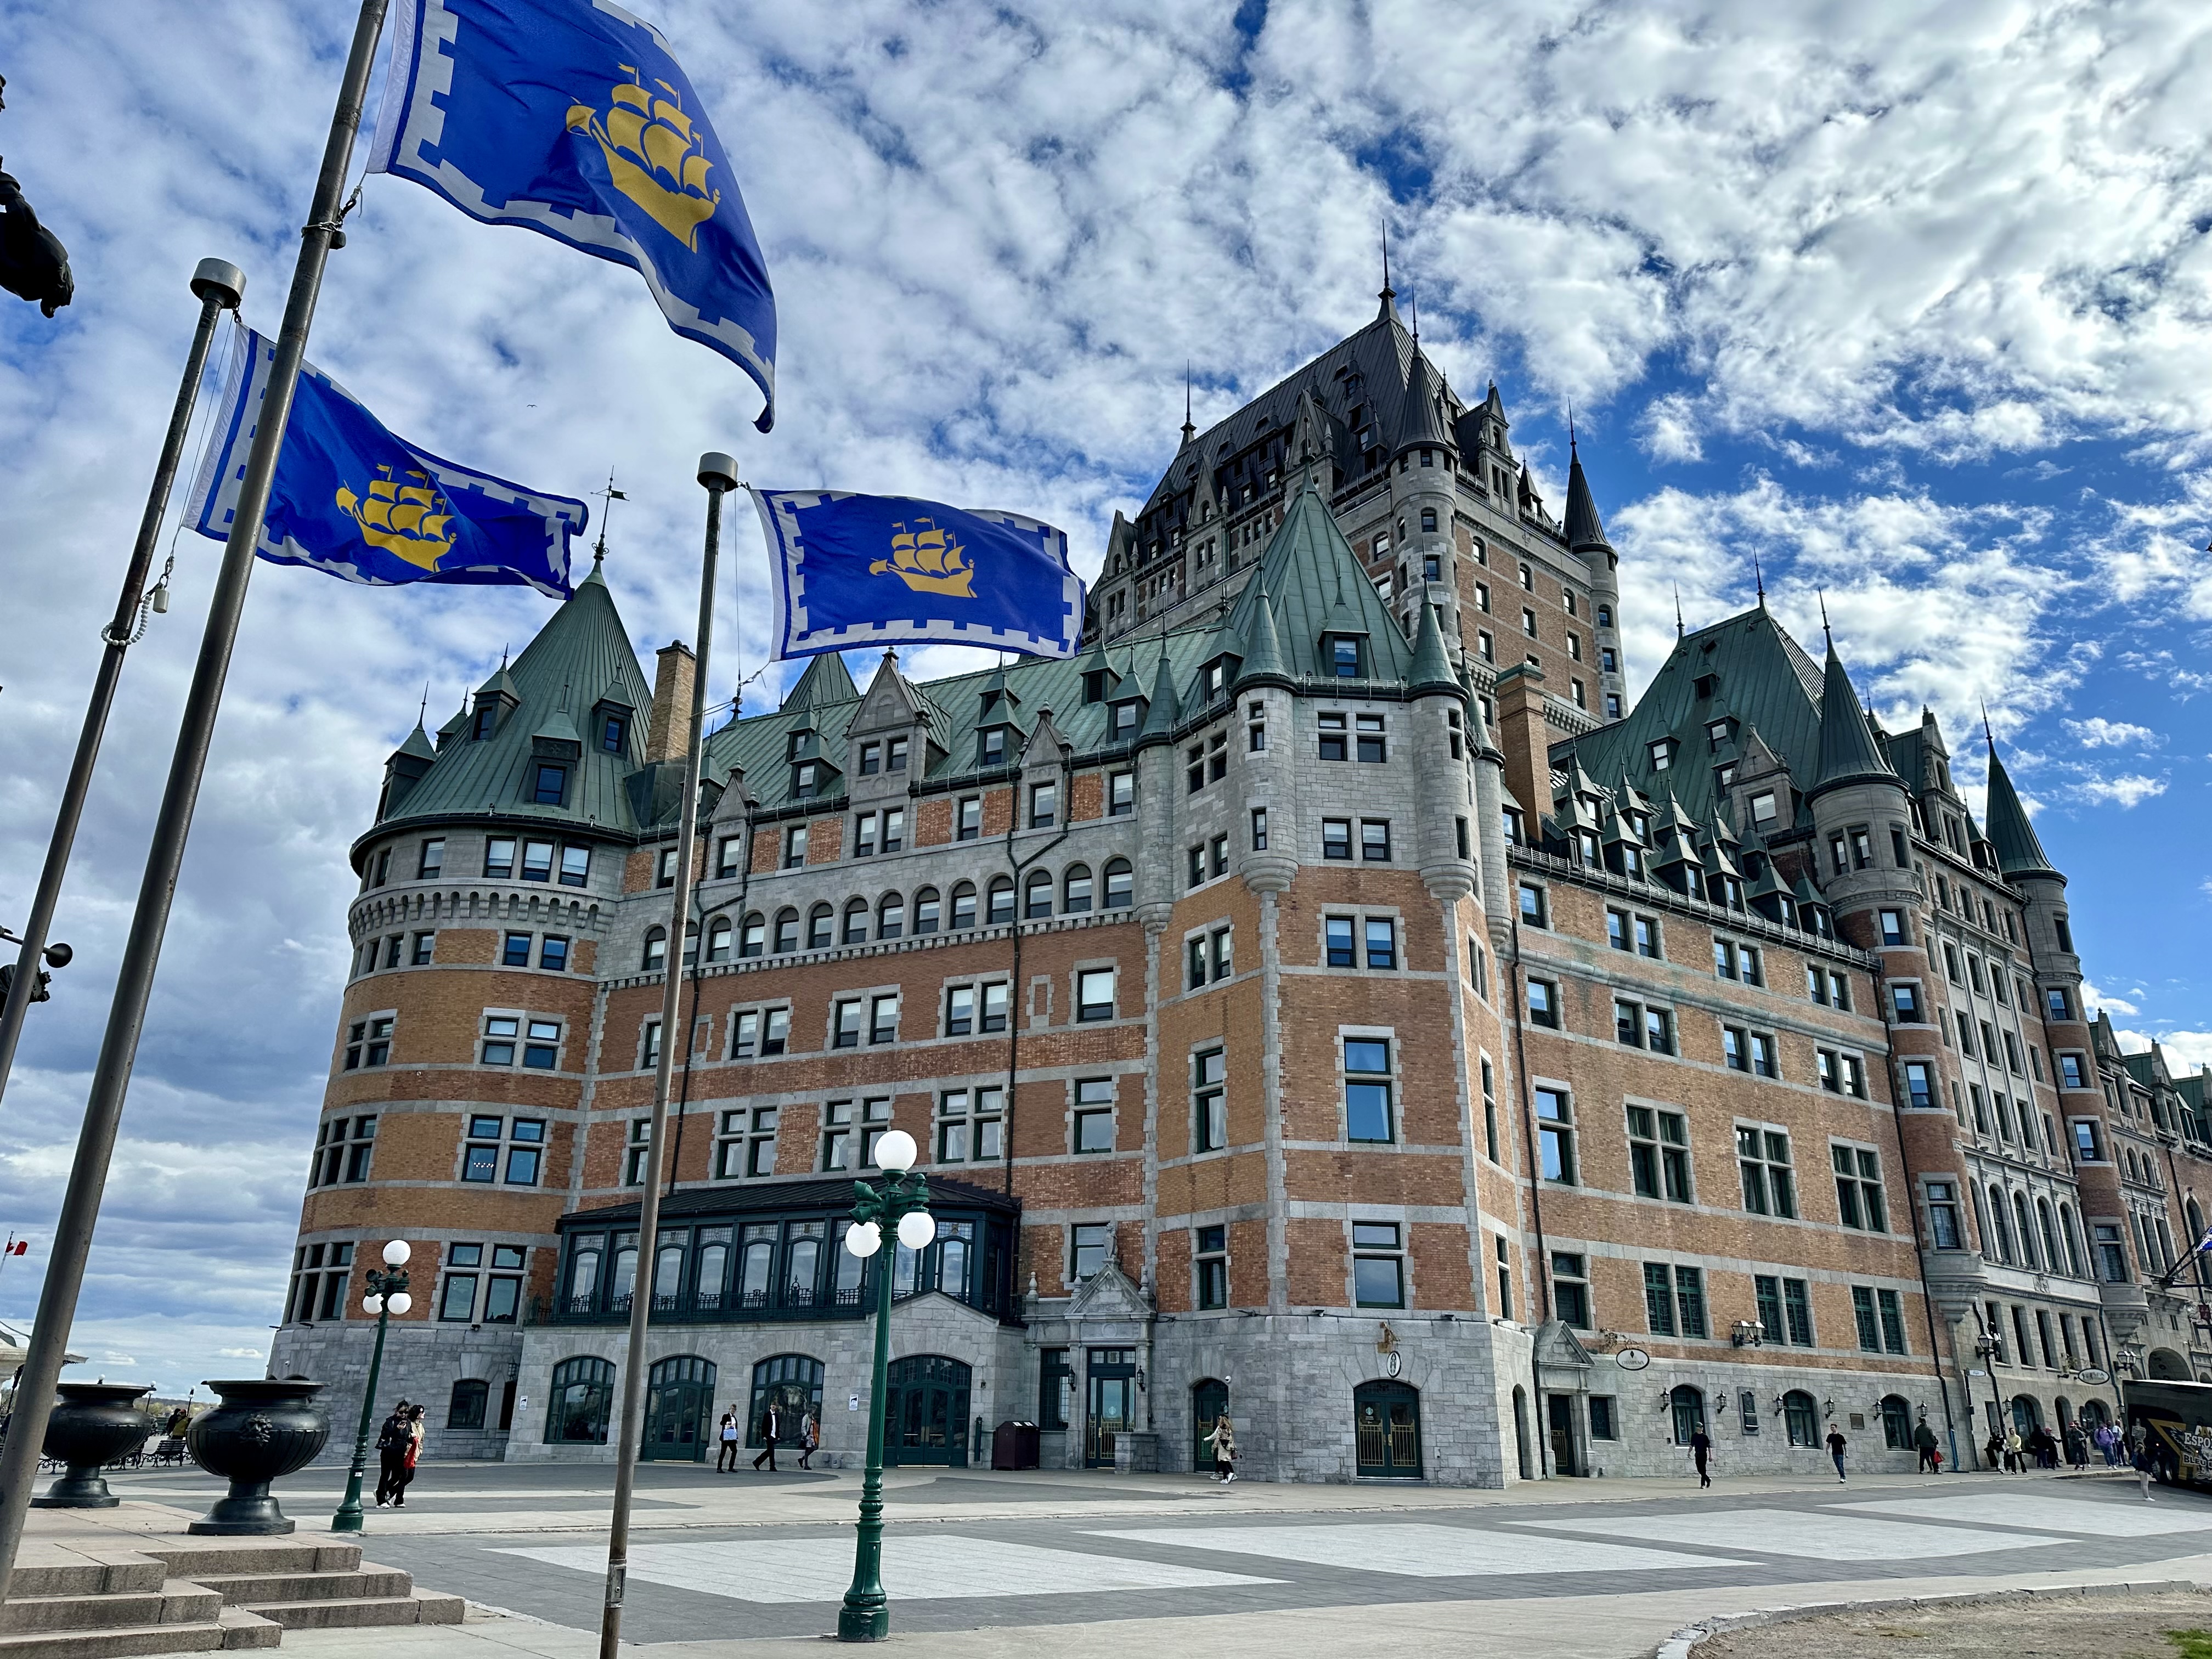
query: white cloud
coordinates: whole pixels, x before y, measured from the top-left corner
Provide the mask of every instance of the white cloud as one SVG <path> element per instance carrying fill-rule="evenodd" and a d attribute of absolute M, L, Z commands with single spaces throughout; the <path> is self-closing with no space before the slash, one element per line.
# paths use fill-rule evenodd
<path fill-rule="evenodd" d="M 2141 1012 L 2136 1003 L 2108 993 L 2085 979 L 2081 988 L 2081 999 L 2086 1006 L 2120 1016 L 2133 1017 Z"/>
<path fill-rule="evenodd" d="M 2061 723 L 2087 748 L 2106 747 L 2143 749 L 2157 745 L 2164 740 L 2148 726 L 2094 716 L 2082 720 L 2066 719 Z"/>
<path fill-rule="evenodd" d="M 2091 777 L 2077 787 L 2082 799 L 2097 805 L 2117 805 L 2125 811 L 2166 793 L 2168 779 L 2142 775 L 2120 775 L 2107 778 Z"/>

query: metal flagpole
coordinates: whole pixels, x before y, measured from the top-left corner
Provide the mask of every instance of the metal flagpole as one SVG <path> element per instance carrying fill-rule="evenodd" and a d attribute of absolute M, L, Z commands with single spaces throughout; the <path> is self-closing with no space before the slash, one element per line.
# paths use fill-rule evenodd
<path fill-rule="evenodd" d="M 705 694 L 709 660 L 722 497 L 738 484 L 735 460 L 727 454 L 710 452 L 701 456 L 696 477 L 708 495 L 702 567 L 694 678 L 678 822 L 678 835 L 652 1116 L 648 1133 L 649 1179 L 644 1182 L 638 1231 L 638 1264 L 633 1279 L 621 1419 L 599 1659 L 617 1659 L 626 1574 L 629 1522 L 642 1430 L 647 1323 L 654 1291 L 658 1219 L 664 1178 L 673 1178 L 673 1169 L 664 1170 L 672 1077 L 679 1042 L 688 1060 L 690 1033 L 681 1028 L 684 947 L 690 904 L 704 737 Z"/>
<path fill-rule="evenodd" d="M 326 260 L 338 228 L 341 195 L 388 0 L 362 0 L 252 447 L 219 572 L 67 1185 L 12 1419 L 0 1455 L 0 1602 L 7 1596 L 144 1018 L 278 458 Z"/>
<path fill-rule="evenodd" d="M 237 267 L 218 258 L 201 259 L 190 284 L 201 302 L 200 313 L 113 618 L 103 634 L 103 653 L 28 920 L 22 931 L 22 946 L 0 1019 L 0 1095 L 4 1093 L 27 1008 L 35 990 L 40 963 L 123 665 L 146 599 L 145 586 L 180 460 L 207 356 L 220 314 L 240 306 L 246 278 Z"/>

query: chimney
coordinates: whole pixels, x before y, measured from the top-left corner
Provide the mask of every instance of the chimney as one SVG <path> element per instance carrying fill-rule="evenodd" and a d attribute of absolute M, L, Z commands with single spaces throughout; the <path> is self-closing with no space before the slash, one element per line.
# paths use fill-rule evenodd
<path fill-rule="evenodd" d="M 692 737 L 690 726 L 696 665 L 694 653 L 679 641 L 659 651 L 645 757 L 647 763 L 678 760 L 688 754 Z"/>
<path fill-rule="evenodd" d="M 1532 845 L 1540 838 L 1541 820 L 1553 811 L 1548 722 L 1544 710 L 1543 672 L 1534 665 L 1523 663 L 1505 668 L 1498 674 L 1496 686 L 1498 743 L 1504 757 L 1504 782 L 1524 812 L 1527 832 Z"/>

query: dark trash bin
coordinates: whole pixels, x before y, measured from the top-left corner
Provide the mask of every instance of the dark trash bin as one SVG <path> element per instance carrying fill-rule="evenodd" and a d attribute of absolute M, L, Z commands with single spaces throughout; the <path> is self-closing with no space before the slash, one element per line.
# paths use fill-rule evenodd
<path fill-rule="evenodd" d="M 1039 1431 L 1036 1424 L 1009 1420 L 998 1425 L 993 1434 L 991 1467 L 994 1470 L 1036 1469 L 1040 1465 Z"/>

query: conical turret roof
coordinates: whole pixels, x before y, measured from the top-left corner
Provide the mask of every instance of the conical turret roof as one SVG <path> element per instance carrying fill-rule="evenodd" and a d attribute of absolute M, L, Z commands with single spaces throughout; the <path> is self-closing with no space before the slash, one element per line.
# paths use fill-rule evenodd
<path fill-rule="evenodd" d="M 1417 345 L 1413 350 L 1397 424 L 1394 451 L 1422 445 L 1450 447 L 1453 442 L 1443 407 L 1443 382 Z"/>
<path fill-rule="evenodd" d="M 1138 747 L 1168 741 L 1179 715 L 1179 701 L 1176 691 L 1174 671 L 1164 635 L 1152 690 L 1144 724 L 1138 736 Z"/>
<path fill-rule="evenodd" d="M 1270 605 L 1285 671 L 1294 676 L 1333 676 L 1334 665 L 1323 661 L 1322 638 L 1330 632 L 1358 635 L 1366 639 L 1365 678 L 1402 682 L 1412 666 L 1413 647 L 1343 535 L 1319 489 L 1310 486 L 1293 495 L 1261 558 L 1255 578 L 1238 595 L 1227 621 L 1231 632 L 1249 641 L 1252 636 L 1252 613 L 1264 599 Z"/>
<path fill-rule="evenodd" d="M 838 652 L 830 651 L 815 655 L 781 706 L 784 712 L 823 708 L 859 699 L 859 690 Z"/>
<path fill-rule="evenodd" d="M 1818 747 L 1818 763 L 1811 796 L 1850 783 L 1873 781 L 1902 784 L 1888 764 L 1860 706 L 1846 671 L 1831 640 L 1826 651 Z"/>
<path fill-rule="evenodd" d="M 1991 741 L 1989 750 L 1989 776 L 1987 793 L 1987 836 L 1996 853 L 2001 872 L 2008 877 L 2019 873 L 2057 874 L 2040 844 L 2039 840 Z"/>
<path fill-rule="evenodd" d="M 437 753 L 426 732 L 420 719 L 396 752 L 397 755 L 428 760 L 435 760 Z"/>
<path fill-rule="evenodd" d="M 1578 455 L 1578 448 L 1571 442 L 1571 461 L 1563 531 L 1571 550 L 1579 552 L 1592 549 L 1611 550 Z"/>
<path fill-rule="evenodd" d="M 1437 618 L 1435 606 L 1424 602 L 1418 606 L 1419 617 L 1413 656 L 1407 672 L 1410 693 L 1417 696 L 1434 692 L 1443 692 L 1463 697 L 1464 690 L 1454 672 Z"/>
<path fill-rule="evenodd" d="M 1255 578 L 1256 599 L 1249 608 L 1242 629 L 1243 656 L 1237 682 L 1239 688 L 1263 681 L 1288 683 L 1290 678 L 1273 620 L 1273 609 L 1261 583 Z"/>

